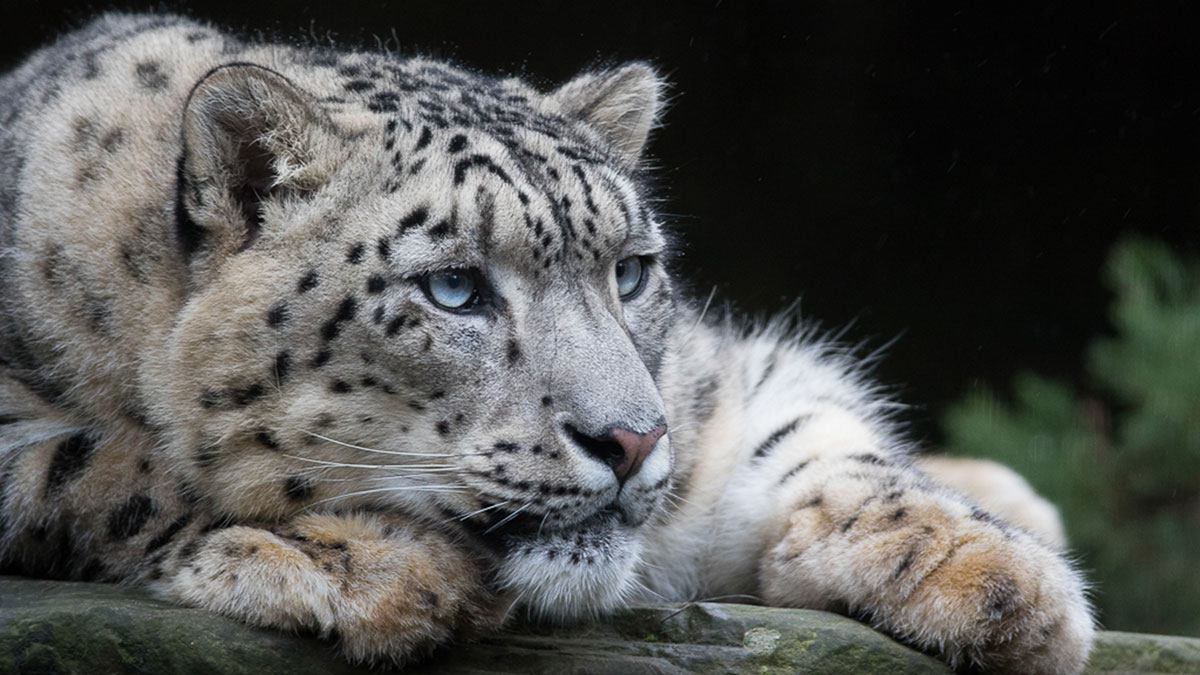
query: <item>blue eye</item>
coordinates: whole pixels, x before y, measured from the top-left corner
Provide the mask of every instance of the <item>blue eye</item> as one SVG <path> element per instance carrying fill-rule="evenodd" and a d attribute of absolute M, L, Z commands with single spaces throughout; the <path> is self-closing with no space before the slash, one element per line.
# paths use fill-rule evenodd
<path fill-rule="evenodd" d="M 631 256 L 616 263 L 615 274 L 618 292 L 622 300 L 629 300 L 640 291 L 644 284 L 646 273 L 646 267 L 641 257 L 637 256 Z"/>
<path fill-rule="evenodd" d="M 479 298 L 475 276 L 470 270 L 456 269 L 449 269 L 431 273 L 425 279 L 423 284 L 427 295 L 433 303 L 444 309 L 453 310 L 467 309 L 475 304 Z"/>

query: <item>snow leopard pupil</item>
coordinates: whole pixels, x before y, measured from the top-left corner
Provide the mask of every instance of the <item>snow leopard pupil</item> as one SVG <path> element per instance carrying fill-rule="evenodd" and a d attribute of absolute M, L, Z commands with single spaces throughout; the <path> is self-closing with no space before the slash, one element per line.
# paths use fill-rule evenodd
<path fill-rule="evenodd" d="M 469 271 L 453 269 L 435 272 L 429 275 L 427 282 L 427 292 L 435 304 L 447 309 L 462 309 L 470 306 L 477 297 L 475 280 Z"/>
<path fill-rule="evenodd" d="M 636 256 L 631 256 L 616 263 L 615 273 L 619 295 L 624 300 L 631 299 L 641 288 L 644 282 L 645 270 L 642 260 Z"/>

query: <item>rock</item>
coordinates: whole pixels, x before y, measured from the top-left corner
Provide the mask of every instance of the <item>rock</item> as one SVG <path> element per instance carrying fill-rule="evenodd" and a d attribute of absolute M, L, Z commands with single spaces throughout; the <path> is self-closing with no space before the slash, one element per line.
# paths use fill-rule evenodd
<path fill-rule="evenodd" d="M 728 604 L 697 604 L 630 608 L 605 621 L 568 628 L 520 624 L 504 634 L 441 650 L 431 661 L 407 673 L 572 673 L 632 675 L 642 673 L 852 673 L 899 675 L 906 673 L 950 673 L 945 666 L 852 620 L 824 612 Z M 0 577 L 0 675 L 39 673 L 234 673 L 314 675 L 379 672 L 342 663 L 332 644 L 309 636 L 296 636 L 251 628 L 205 611 L 179 607 L 150 598 L 143 592 L 111 585 L 56 582 Z M 1104 632 L 1088 673 L 1200 673 L 1200 639 Z"/>

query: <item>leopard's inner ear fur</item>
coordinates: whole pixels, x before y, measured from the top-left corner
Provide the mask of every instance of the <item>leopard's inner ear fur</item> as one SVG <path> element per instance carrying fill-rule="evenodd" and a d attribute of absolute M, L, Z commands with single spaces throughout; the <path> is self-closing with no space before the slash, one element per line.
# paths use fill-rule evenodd
<path fill-rule="evenodd" d="M 217 258 L 246 249 L 255 242 L 263 226 L 268 202 L 289 196 L 299 196 L 320 186 L 328 176 L 329 168 L 318 162 L 333 128 L 310 101 L 310 97 L 277 72 L 251 64 L 231 64 L 215 68 L 195 85 L 184 108 L 182 133 L 183 149 L 179 164 L 178 205 L 180 245 L 190 258 L 201 249 Z"/>
<path fill-rule="evenodd" d="M 632 165 L 637 163 L 661 111 L 664 82 L 649 64 L 642 62 L 631 62 L 620 67 L 604 71 L 584 73 L 562 86 L 552 94 L 551 98 L 559 107 L 562 114 L 582 120 L 605 137 L 626 164 Z"/>

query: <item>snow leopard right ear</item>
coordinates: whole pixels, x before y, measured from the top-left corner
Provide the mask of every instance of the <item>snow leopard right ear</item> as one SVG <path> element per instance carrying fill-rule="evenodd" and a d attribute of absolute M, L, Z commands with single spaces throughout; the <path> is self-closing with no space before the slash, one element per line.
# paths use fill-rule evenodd
<path fill-rule="evenodd" d="M 321 148 L 334 133 L 331 123 L 310 103 L 310 97 L 277 72 L 252 64 L 229 64 L 210 71 L 194 87 L 185 105 L 182 129 L 182 154 L 179 161 L 176 210 L 179 244 L 189 261 L 202 250 L 221 258 L 248 248 L 257 238 L 270 204 L 283 196 L 311 191 L 322 183 L 330 173 Z"/>
<path fill-rule="evenodd" d="M 662 107 L 662 97 L 665 83 L 648 63 L 632 62 L 613 69 L 581 74 L 555 91 L 550 97 L 558 106 L 561 113 L 581 120 L 602 134 L 627 164 L 636 165 Z"/>

